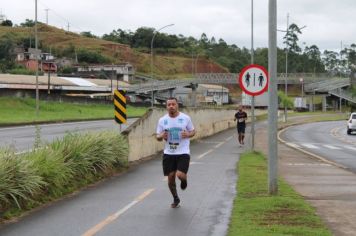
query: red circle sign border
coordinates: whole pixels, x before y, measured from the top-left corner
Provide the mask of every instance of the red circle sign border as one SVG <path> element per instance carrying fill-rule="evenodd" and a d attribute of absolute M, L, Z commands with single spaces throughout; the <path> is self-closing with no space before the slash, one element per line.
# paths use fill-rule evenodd
<path fill-rule="evenodd" d="M 267 91 L 268 89 L 269 78 L 267 70 L 262 66 L 260 65 L 255 64 L 251 64 L 251 65 L 244 67 L 240 73 L 239 74 L 239 84 L 243 91 L 247 94 L 252 96 L 256 96 L 261 94 Z M 242 82 L 243 76 L 246 71 L 251 68 L 257 68 L 261 70 L 262 70 L 265 75 L 267 79 L 267 82 L 265 87 L 261 90 L 257 92 L 251 92 L 245 88 Z"/>

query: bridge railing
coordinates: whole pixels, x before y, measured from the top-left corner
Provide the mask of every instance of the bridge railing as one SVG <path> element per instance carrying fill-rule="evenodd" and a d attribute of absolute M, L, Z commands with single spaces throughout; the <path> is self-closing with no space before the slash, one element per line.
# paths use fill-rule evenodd
<path fill-rule="evenodd" d="M 349 101 L 355 103 L 356 103 L 356 96 L 355 98 L 351 92 L 340 89 L 335 89 L 328 92 L 333 95 Z"/>
<path fill-rule="evenodd" d="M 350 84 L 350 80 L 347 78 L 336 78 L 332 79 L 321 81 L 316 82 L 305 85 L 304 89 L 305 89 L 306 92 L 312 92 L 316 91 L 321 92 L 327 92 L 331 90 L 343 87 L 349 86 Z"/>

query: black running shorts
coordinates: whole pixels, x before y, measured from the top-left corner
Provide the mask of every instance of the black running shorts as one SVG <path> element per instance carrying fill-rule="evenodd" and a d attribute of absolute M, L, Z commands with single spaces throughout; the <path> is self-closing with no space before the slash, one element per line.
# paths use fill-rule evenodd
<path fill-rule="evenodd" d="M 168 174 L 174 171 L 180 171 L 186 174 L 187 174 L 189 168 L 190 156 L 189 154 L 172 155 L 164 154 L 163 156 L 162 163 L 164 176 L 168 176 Z"/>
<path fill-rule="evenodd" d="M 245 133 L 246 124 L 244 123 L 239 123 L 237 126 L 237 131 L 240 135 L 240 133 L 243 134 Z"/>

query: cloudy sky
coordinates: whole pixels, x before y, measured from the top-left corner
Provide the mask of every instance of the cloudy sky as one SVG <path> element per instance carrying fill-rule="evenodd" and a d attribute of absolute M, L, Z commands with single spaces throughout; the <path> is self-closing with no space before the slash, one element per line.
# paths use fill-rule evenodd
<path fill-rule="evenodd" d="M 222 37 L 228 44 L 235 44 L 240 47 L 250 48 L 251 32 L 251 0 L 128 0 L 38 0 L 38 20 L 46 23 L 46 12 L 48 12 L 48 23 L 59 28 L 67 29 L 69 22 L 69 30 L 76 32 L 89 31 L 99 36 L 118 28 L 133 31 L 142 26 L 151 27 L 157 29 L 169 24 L 175 25 L 165 28 L 161 32 L 198 38 L 204 33 L 210 38 L 214 36 L 217 40 Z M 287 23 L 287 14 L 289 13 L 289 23 L 295 23 L 300 27 L 305 26 L 300 37 L 300 46 L 305 45 L 309 46 L 315 44 L 322 50 L 339 50 L 341 45 L 346 46 L 356 42 L 356 0 L 277 0 L 277 21 L 278 29 L 285 30 Z M 26 18 L 35 19 L 35 0 L 0 0 L 0 14 L 4 15 L 15 24 L 23 23 Z M 268 43 L 268 0 L 254 0 L 254 35 L 255 47 L 266 47 Z M 284 32 L 278 32 L 278 46 L 282 47 Z"/>

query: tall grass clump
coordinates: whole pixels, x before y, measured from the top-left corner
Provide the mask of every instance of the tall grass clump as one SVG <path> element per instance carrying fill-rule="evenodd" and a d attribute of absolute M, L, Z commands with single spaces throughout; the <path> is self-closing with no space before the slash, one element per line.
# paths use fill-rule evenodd
<path fill-rule="evenodd" d="M 49 148 L 43 148 L 41 149 L 37 149 L 29 153 L 24 154 L 22 158 L 27 159 L 30 163 L 31 167 L 36 170 L 37 175 L 42 177 L 46 184 L 42 189 L 44 195 L 50 196 L 52 198 L 60 197 L 66 192 L 65 189 L 67 184 L 69 180 L 73 179 L 74 173 L 72 169 L 68 168 L 68 164 L 64 160 L 61 153 Z"/>
<path fill-rule="evenodd" d="M 88 175 L 88 173 L 93 173 L 111 171 L 114 167 L 125 166 L 127 165 L 128 145 L 124 137 L 112 131 L 104 131 L 106 132 L 81 134 L 79 133 L 72 133 L 68 134 L 62 139 L 54 141 L 50 146 L 50 149 L 61 153 L 65 163 L 67 163 L 68 167 L 75 173 L 75 177 L 82 177 Z"/>
<path fill-rule="evenodd" d="M 0 152 L 0 211 L 1 211 L 12 206 L 17 206 L 19 209 L 23 203 L 33 198 L 43 189 L 46 184 L 42 177 L 37 174 L 37 167 L 32 166 L 30 161 L 17 157 L 14 152 L 8 149 L 2 149 Z"/>
<path fill-rule="evenodd" d="M 68 133 L 63 138 L 55 140 L 53 143 L 41 146 L 27 153 L 17 155 L 9 149 L 0 150 L 0 220 L 4 217 L 9 218 L 13 214 L 18 214 L 15 209 L 30 209 L 41 204 L 60 197 L 96 181 L 106 176 L 110 176 L 118 170 L 127 167 L 128 163 L 128 144 L 125 137 L 113 131 L 105 131 L 103 132 L 79 133 Z"/>

